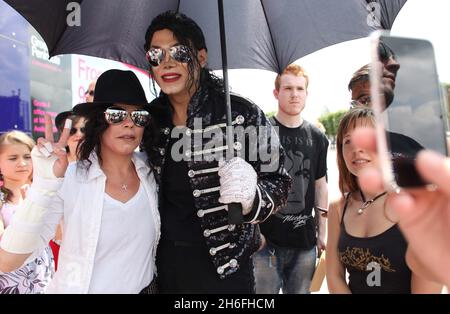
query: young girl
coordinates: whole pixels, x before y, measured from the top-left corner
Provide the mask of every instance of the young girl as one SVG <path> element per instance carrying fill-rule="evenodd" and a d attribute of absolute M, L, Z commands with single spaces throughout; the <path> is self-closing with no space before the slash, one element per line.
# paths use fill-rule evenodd
<path fill-rule="evenodd" d="M 29 136 L 22 132 L 18 131 L 11 131 L 0 136 L 0 224 L 6 228 L 10 224 L 15 212 L 24 199 L 26 188 L 30 182 L 33 169 L 31 161 L 31 151 L 35 144 L 33 140 Z M 40 255 L 21 268 L 15 271 L 7 273 L 0 273 L 0 294 L 18 294 L 43 293 L 47 287 L 54 273 L 53 258 L 51 251 L 47 245 Z M 0 238 L 4 230 L 0 228 Z"/>
<path fill-rule="evenodd" d="M 0 270 L 15 268 L 37 251 L 53 237 L 58 223 L 64 218 L 64 230 L 57 271 L 47 292 L 56 293 L 127 293 L 152 292 L 152 282 L 155 272 L 155 256 L 160 230 L 155 180 L 144 156 L 134 152 L 141 142 L 144 134 L 144 127 L 149 121 L 149 113 L 143 108 L 147 103 L 144 92 L 135 74 L 130 71 L 110 70 L 103 73 L 98 79 L 93 103 L 76 105 L 73 111 L 87 116 L 86 137 L 79 149 L 79 161 L 69 166 L 65 149 L 71 125 L 66 125 L 59 142 L 54 145 L 51 122 L 48 117 L 46 123 L 46 138 L 37 140 L 39 149 L 34 148 L 32 155 L 36 170 L 31 188 L 33 197 L 20 208 L 20 214 L 5 231 L 1 242 L 0 259 Z"/>
<path fill-rule="evenodd" d="M 340 123 L 337 134 L 337 162 L 339 170 L 339 185 L 342 195 L 340 199 L 330 205 L 328 217 L 327 268 L 326 272 L 328 287 L 331 293 L 440 293 L 441 286 L 424 280 L 420 278 L 408 268 L 405 258 L 407 243 L 399 229 L 395 215 L 386 205 L 386 193 L 383 189 L 370 193 L 359 186 L 357 178 L 366 167 L 377 167 L 377 159 L 375 154 L 355 146 L 352 142 L 351 137 L 355 128 L 363 126 L 374 127 L 374 119 L 372 110 L 364 107 L 355 107 L 345 114 Z M 346 271 L 349 275 L 348 283 L 346 279 Z"/>

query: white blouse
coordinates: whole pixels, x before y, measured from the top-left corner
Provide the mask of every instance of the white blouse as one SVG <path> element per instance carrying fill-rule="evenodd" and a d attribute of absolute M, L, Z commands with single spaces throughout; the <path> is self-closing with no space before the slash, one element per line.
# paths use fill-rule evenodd
<path fill-rule="evenodd" d="M 150 202 L 141 184 L 138 191 L 126 204 L 112 198 L 108 194 L 104 193 L 104 206 L 102 216 L 102 220 L 89 290 L 89 293 L 138 293 L 149 284 L 153 277 L 154 270 L 152 256 L 153 244 L 157 236 L 157 231 L 154 225 L 148 225 L 152 220 L 152 213 L 150 209 Z"/>

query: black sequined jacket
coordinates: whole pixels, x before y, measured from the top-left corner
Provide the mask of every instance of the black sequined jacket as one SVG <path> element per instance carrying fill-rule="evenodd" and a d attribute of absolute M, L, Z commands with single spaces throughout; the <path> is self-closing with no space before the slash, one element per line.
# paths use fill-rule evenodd
<path fill-rule="evenodd" d="M 187 161 L 189 177 L 195 205 L 193 212 L 200 220 L 204 238 L 212 261 L 220 278 L 224 278 L 236 272 L 241 262 L 248 261 L 261 244 L 258 224 L 285 205 L 292 180 L 284 168 L 284 152 L 279 143 L 278 136 L 261 109 L 247 99 L 231 94 L 233 126 L 237 129 L 249 131 L 247 135 L 236 135 L 233 145 L 234 152 L 244 158 L 252 165 L 258 174 L 257 191 L 251 212 L 243 218 L 245 223 L 238 225 L 229 225 L 226 206 L 218 201 L 219 196 L 218 155 L 223 159 L 227 150 L 226 139 L 226 114 L 223 94 L 211 88 L 199 90 L 190 101 L 186 128 L 182 130 L 186 139 L 193 139 L 185 150 L 180 150 Z M 150 163 L 154 170 L 157 182 L 161 184 L 161 174 L 165 160 L 172 129 L 171 106 L 167 96 L 163 94 L 150 103 L 154 132 L 158 135 L 151 148 L 146 148 Z M 264 152 L 264 158 L 254 158 L 255 151 Z M 260 136 L 262 140 L 255 140 L 255 132 Z"/>

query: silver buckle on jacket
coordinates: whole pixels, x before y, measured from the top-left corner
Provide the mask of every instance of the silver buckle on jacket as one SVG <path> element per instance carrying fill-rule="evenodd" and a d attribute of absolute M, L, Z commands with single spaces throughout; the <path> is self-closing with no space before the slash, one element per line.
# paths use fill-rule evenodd
<path fill-rule="evenodd" d="M 218 251 L 228 248 L 232 248 L 236 247 L 236 244 L 228 242 L 220 246 L 213 248 L 210 249 L 209 252 L 211 256 L 212 256 L 216 255 Z"/>
<path fill-rule="evenodd" d="M 203 194 L 212 193 L 212 192 L 216 192 L 220 191 L 220 186 L 216 187 L 200 190 L 201 189 L 197 189 L 193 191 L 193 195 L 195 198 L 199 197 Z"/>
<path fill-rule="evenodd" d="M 229 267 L 234 268 L 238 267 L 238 263 L 236 259 L 231 259 L 229 262 L 223 265 L 218 267 L 217 269 L 217 273 L 221 275 L 224 273 L 225 269 Z"/>
<path fill-rule="evenodd" d="M 213 168 L 209 168 L 195 171 L 193 170 L 189 170 L 188 172 L 188 176 L 191 178 L 196 177 L 194 176 L 204 174 L 218 172 L 219 168 L 220 167 L 215 167 Z"/>
<path fill-rule="evenodd" d="M 203 233 L 204 237 L 208 237 L 212 234 L 226 230 L 231 231 L 233 231 L 235 229 L 235 225 L 233 224 L 229 225 L 227 225 L 213 229 L 205 229 Z"/>
<path fill-rule="evenodd" d="M 219 123 L 221 124 L 217 124 L 208 126 L 204 129 L 193 129 L 187 128 L 186 131 L 186 135 L 190 136 L 192 134 L 205 133 L 210 132 L 215 129 L 222 128 L 226 127 L 226 123 Z M 245 122 L 245 118 L 241 115 L 239 115 L 232 121 L 232 125 L 240 125 L 244 123 Z"/>
<path fill-rule="evenodd" d="M 210 214 L 211 213 L 227 209 L 227 205 L 224 205 L 220 206 L 208 209 L 203 210 L 201 209 L 197 211 L 197 216 L 201 218 L 202 217 L 206 214 Z"/>

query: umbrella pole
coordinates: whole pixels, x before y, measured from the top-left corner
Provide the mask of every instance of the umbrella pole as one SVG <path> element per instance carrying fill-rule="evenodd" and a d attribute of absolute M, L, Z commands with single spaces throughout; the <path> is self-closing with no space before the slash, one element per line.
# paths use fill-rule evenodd
<path fill-rule="evenodd" d="M 223 75 L 225 90 L 225 98 L 227 126 L 226 128 L 227 142 L 228 149 L 226 154 L 227 158 L 232 158 L 234 155 L 233 145 L 234 141 L 234 135 L 232 123 L 231 108 L 231 101 L 229 88 L 228 75 L 227 55 L 226 50 L 226 40 L 225 29 L 223 4 L 223 0 L 218 0 L 218 9 L 220 32 L 222 63 Z M 243 224 L 242 205 L 239 203 L 232 203 L 228 205 L 228 214 L 229 224 Z"/>

